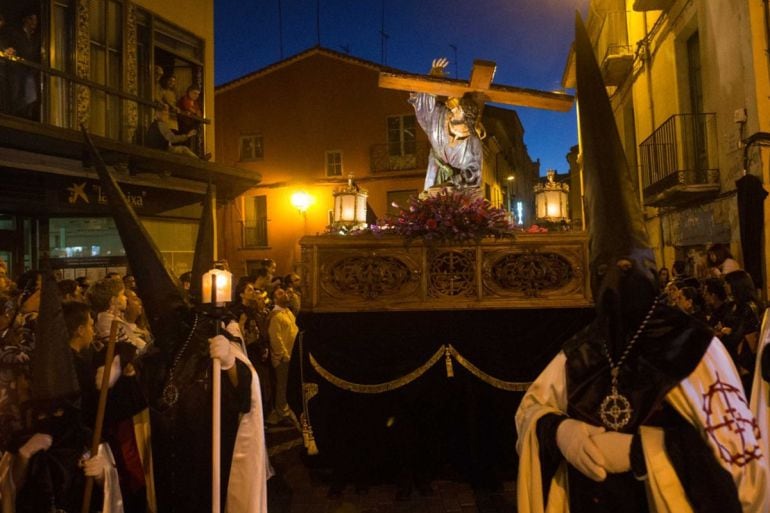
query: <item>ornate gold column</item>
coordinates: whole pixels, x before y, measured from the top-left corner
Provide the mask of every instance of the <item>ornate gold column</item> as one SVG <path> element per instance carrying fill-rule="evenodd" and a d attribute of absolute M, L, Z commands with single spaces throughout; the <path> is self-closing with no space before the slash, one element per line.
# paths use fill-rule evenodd
<path fill-rule="evenodd" d="M 89 20 L 89 4 L 88 0 L 78 0 L 76 7 L 76 24 L 75 28 L 76 60 L 76 66 L 75 73 L 79 78 L 90 79 L 90 43 Z M 87 86 L 76 85 L 76 105 L 77 125 L 83 124 L 88 125 L 90 108 L 90 90 Z"/>
<path fill-rule="evenodd" d="M 138 69 L 136 8 L 135 4 L 131 2 L 126 2 L 126 36 L 124 45 L 125 89 L 129 94 L 138 95 L 138 82 L 137 67 Z M 138 103 L 129 100 L 124 101 L 125 129 L 125 142 L 133 142 L 135 133 L 138 125 Z"/>

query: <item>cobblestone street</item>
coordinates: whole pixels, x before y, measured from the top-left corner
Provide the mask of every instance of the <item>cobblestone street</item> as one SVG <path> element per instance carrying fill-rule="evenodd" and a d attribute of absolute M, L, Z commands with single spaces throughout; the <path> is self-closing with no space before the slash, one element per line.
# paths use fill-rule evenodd
<path fill-rule="evenodd" d="M 502 489 L 489 492 L 474 491 L 468 483 L 460 482 L 449 477 L 442 476 L 431 483 L 433 494 L 425 497 L 415 490 L 407 500 L 396 500 L 398 488 L 394 482 L 376 483 L 363 490 L 356 490 L 353 485 L 347 486 L 339 498 L 328 498 L 331 473 L 329 469 L 314 469 L 303 462 L 304 450 L 301 437 L 294 428 L 268 428 L 267 439 L 271 462 L 277 474 L 268 483 L 270 513 L 451 513 L 515 513 L 515 484 L 512 480 L 503 482 Z"/>

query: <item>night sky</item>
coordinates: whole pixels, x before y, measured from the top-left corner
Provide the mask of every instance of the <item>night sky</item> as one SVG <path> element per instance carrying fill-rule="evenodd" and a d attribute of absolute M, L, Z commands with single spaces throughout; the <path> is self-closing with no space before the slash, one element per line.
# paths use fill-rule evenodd
<path fill-rule="evenodd" d="M 574 10 L 586 15 L 589 0 L 215 0 L 215 42 L 216 84 L 223 83 L 304 51 L 318 44 L 317 19 L 320 19 L 320 45 L 324 47 L 378 63 L 383 62 L 381 30 L 384 4 L 384 32 L 388 35 L 384 64 L 413 73 L 427 73 L 433 58 L 443 56 L 450 60 L 449 73 L 467 81 L 474 58 L 497 62 L 494 83 L 547 90 L 559 90 L 569 48 L 574 36 Z M 561 113 L 516 107 L 525 129 L 525 142 L 531 159 L 541 159 L 541 174 L 551 167 L 564 174 L 568 169 L 565 157 L 571 146 L 577 144 L 575 111 Z M 279 24 L 279 5 L 282 20 Z M 316 14 L 320 4 L 320 18 Z M 279 26 L 283 26 L 281 39 Z"/>

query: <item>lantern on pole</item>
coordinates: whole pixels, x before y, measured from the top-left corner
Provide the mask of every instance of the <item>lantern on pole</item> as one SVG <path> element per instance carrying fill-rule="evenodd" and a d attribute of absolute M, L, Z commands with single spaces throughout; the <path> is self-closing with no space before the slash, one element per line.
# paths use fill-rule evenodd
<path fill-rule="evenodd" d="M 211 450 L 212 460 L 212 513 L 221 513 L 220 495 L 221 485 L 221 380 L 221 361 L 215 357 L 212 361 L 212 446 Z M 216 311 L 223 307 L 231 300 L 232 292 L 232 273 L 226 270 L 224 263 L 216 262 L 213 268 L 203 275 L 201 285 L 201 303 L 213 305 Z M 216 319 L 217 333 L 218 335 L 220 320 Z"/>
<path fill-rule="evenodd" d="M 556 171 L 549 168 L 547 172 L 547 181 L 543 184 L 538 184 L 534 186 L 536 210 L 536 220 L 542 222 L 550 222 L 554 223 L 569 222 L 569 200 L 568 196 L 569 188 L 569 184 L 559 183 L 555 181 Z"/>
<path fill-rule="evenodd" d="M 219 307 L 230 301 L 232 296 L 232 273 L 226 270 L 222 264 L 215 264 L 214 268 L 205 273 L 202 278 L 201 289 L 201 304 L 213 304 Z"/>
<path fill-rule="evenodd" d="M 367 199 L 368 195 L 366 191 L 353 184 L 353 176 L 349 175 L 347 185 L 333 192 L 334 204 L 332 227 L 334 230 L 347 231 L 357 228 L 366 228 Z"/>

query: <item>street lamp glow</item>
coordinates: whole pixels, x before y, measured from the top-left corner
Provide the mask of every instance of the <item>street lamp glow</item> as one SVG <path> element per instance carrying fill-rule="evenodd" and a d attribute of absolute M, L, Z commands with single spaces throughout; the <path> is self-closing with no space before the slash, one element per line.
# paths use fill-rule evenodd
<path fill-rule="evenodd" d="M 507 178 L 508 181 L 513 181 L 515 178 L 515 176 L 513 175 L 509 175 Z"/>
<path fill-rule="evenodd" d="M 313 197 L 309 194 L 303 191 L 298 191 L 292 195 L 290 201 L 293 206 L 301 213 L 305 213 L 306 211 L 313 202 Z"/>

